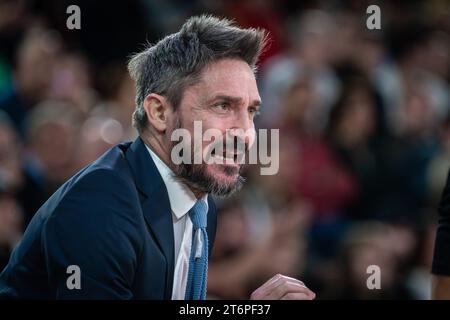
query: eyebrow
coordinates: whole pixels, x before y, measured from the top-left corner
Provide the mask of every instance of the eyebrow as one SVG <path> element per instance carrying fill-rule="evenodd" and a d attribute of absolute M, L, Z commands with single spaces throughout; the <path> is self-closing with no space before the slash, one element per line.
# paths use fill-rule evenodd
<path fill-rule="evenodd" d="M 211 99 L 211 101 L 218 100 L 223 100 L 232 103 L 237 104 L 242 103 L 242 98 L 238 97 L 231 96 L 225 95 L 218 95 Z M 261 105 L 261 101 L 257 99 L 255 100 L 254 100 L 250 103 L 249 107 L 258 107 Z"/>

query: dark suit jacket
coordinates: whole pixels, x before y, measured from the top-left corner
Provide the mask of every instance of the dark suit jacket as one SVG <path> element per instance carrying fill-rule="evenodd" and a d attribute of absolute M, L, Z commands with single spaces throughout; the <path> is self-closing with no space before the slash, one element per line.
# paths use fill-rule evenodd
<path fill-rule="evenodd" d="M 63 299 L 171 299 L 175 259 L 172 215 L 166 187 L 157 169 L 142 140 L 139 137 L 136 141 L 119 145 L 111 149 L 101 157 L 78 173 L 57 190 L 37 212 L 27 229 L 21 241 L 12 253 L 9 263 L 0 276 L 0 298 Z M 209 252 L 211 252 L 216 230 L 216 215 L 214 203 L 209 196 L 208 226 Z M 81 289 L 68 289 L 66 282 L 71 273 L 66 273 L 69 265 L 78 265 L 81 272 Z"/>

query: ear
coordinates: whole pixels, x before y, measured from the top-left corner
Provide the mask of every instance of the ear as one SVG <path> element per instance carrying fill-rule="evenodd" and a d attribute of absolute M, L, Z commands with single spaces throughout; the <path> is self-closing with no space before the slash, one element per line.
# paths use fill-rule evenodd
<path fill-rule="evenodd" d="M 160 95 L 154 93 L 150 93 L 145 99 L 143 105 L 147 115 L 147 119 L 151 126 L 161 133 L 167 129 L 168 121 L 168 114 L 171 110 L 169 103 L 166 98 Z"/>

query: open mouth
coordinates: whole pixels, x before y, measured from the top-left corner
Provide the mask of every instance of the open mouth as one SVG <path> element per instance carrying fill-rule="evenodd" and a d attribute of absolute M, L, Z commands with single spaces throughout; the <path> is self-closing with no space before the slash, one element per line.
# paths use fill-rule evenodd
<path fill-rule="evenodd" d="M 240 161 L 242 158 L 243 154 L 232 151 L 225 152 L 222 154 L 217 154 L 213 149 L 211 153 L 211 158 L 215 164 L 222 164 L 238 166 L 240 165 Z"/>

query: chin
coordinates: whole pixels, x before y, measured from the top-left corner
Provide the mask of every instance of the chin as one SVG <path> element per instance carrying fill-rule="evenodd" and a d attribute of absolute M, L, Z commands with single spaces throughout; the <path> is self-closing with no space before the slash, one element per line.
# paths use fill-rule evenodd
<path fill-rule="evenodd" d="M 178 167 L 178 178 L 185 182 L 191 189 L 206 193 L 209 193 L 216 196 L 228 196 L 239 190 L 242 186 L 245 180 L 244 178 L 240 176 L 240 165 L 231 165 L 213 164 L 207 165 L 203 164 L 201 165 L 182 165 Z"/>
<path fill-rule="evenodd" d="M 229 165 L 218 164 L 208 165 L 205 171 L 206 176 L 208 176 L 210 181 L 213 181 L 213 183 L 209 185 L 210 189 L 208 192 L 214 195 L 219 196 L 226 197 L 231 195 L 237 191 L 241 189 L 245 180 L 240 174 L 240 165 L 237 166 Z"/>
<path fill-rule="evenodd" d="M 233 165 L 219 164 L 212 164 L 214 165 L 209 165 L 207 170 L 207 174 L 214 179 L 217 183 L 221 184 L 232 185 L 238 182 L 240 175 L 240 166 Z"/>

